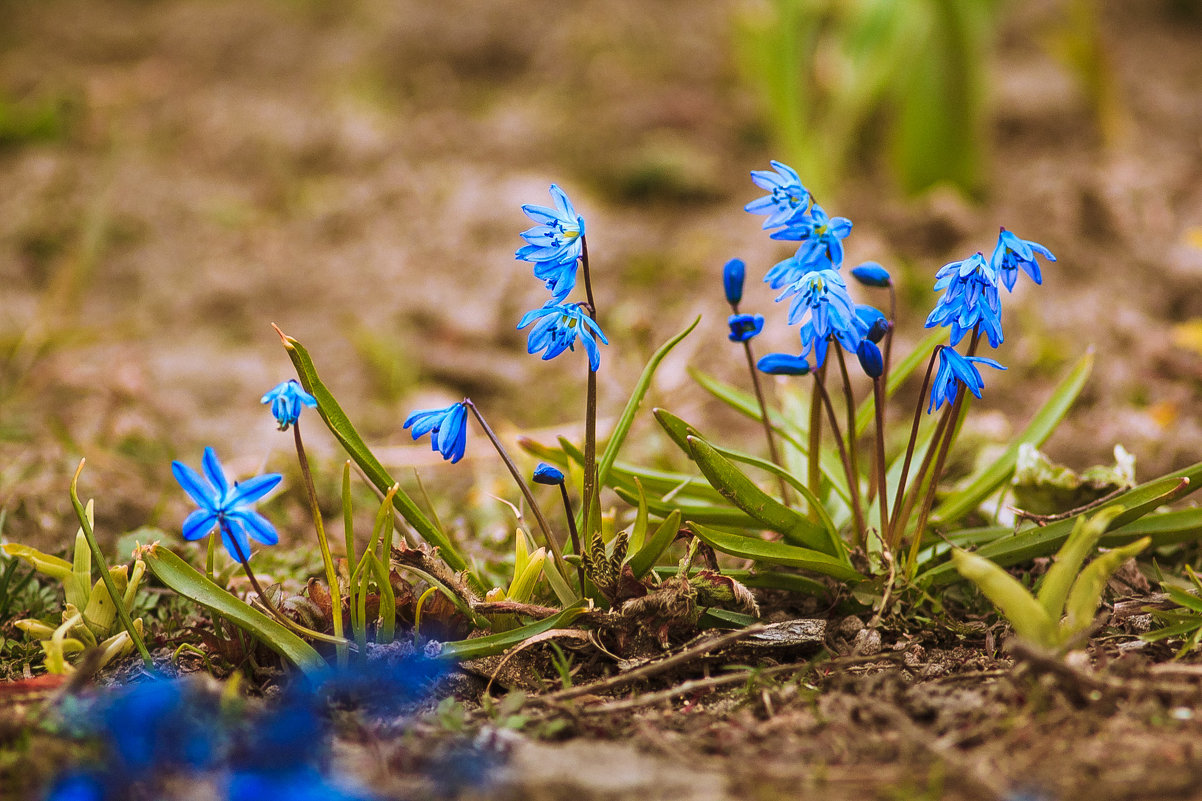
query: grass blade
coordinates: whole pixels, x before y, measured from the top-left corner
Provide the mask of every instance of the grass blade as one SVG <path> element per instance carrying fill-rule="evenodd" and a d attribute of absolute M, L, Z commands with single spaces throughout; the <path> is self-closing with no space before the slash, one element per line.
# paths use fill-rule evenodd
<path fill-rule="evenodd" d="M 730 534 L 700 525 L 695 524 L 689 527 L 699 538 L 717 550 L 730 555 L 763 563 L 799 568 L 826 575 L 841 581 L 856 583 L 864 581 L 865 577 L 840 560 L 821 552 L 778 541 L 768 541 Z"/>

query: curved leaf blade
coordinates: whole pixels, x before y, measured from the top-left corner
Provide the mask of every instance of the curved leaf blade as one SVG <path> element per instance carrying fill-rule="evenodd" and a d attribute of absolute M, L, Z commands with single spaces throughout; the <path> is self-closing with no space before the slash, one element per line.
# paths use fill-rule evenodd
<path fill-rule="evenodd" d="M 799 568 L 825 575 L 840 581 L 858 583 L 867 579 L 843 562 L 822 552 L 778 541 L 769 541 L 729 534 L 704 526 L 695 524 L 689 527 L 699 538 L 717 550 L 730 555 L 763 563 Z"/>

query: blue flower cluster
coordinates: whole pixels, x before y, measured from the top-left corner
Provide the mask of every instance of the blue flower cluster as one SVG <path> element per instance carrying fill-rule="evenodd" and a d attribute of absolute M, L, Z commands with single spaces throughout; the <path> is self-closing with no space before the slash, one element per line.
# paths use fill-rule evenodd
<path fill-rule="evenodd" d="M 868 375 L 880 376 L 884 365 L 877 345 L 891 325 L 880 311 L 871 306 L 857 304 L 851 299 L 846 282 L 839 273 L 844 257 L 843 241 L 853 228 L 850 219 L 830 216 L 815 202 L 792 168 L 773 160 L 773 171 L 751 171 L 752 182 L 769 193 L 745 205 L 745 211 L 766 216 L 763 227 L 773 239 L 799 242 L 795 254 L 771 267 L 763 280 L 773 289 L 782 290 L 776 300 L 791 299 L 787 321 L 800 327 L 801 348 L 800 355 L 770 354 L 760 359 L 757 367 L 765 373 L 798 375 L 823 366 L 831 340 L 858 357 Z M 890 277 L 881 265 L 871 261 L 851 271 L 860 282 L 871 287 L 889 287 Z M 744 341 L 760 331 L 748 315 L 735 315 L 730 318 L 731 340 Z M 728 300 L 732 299 L 730 264 L 724 273 Z M 741 271 L 737 296 L 741 299 Z"/>
<path fill-rule="evenodd" d="M 585 219 L 577 214 L 569 198 L 557 185 L 551 184 L 550 191 L 555 208 L 527 204 L 522 207 L 524 213 L 538 224 L 520 234 L 527 244 L 516 251 L 516 259 L 534 263 L 534 276 L 543 280 L 552 296 L 544 305 L 525 314 L 517 326 L 520 330 L 539 320 L 528 336 L 528 352 L 532 354 L 542 351 L 544 360 L 553 358 L 566 350 L 574 350 L 577 340 L 582 342 L 588 355 L 590 368 L 595 373 L 601 364 L 598 343 L 609 344 L 593 316 L 595 311 L 579 303 L 564 303 L 576 285 L 578 264 L 585 258 Z"/>
<path fill-rule="evenodd" d="M 95 765 L 81 765 L 61 775 L 47 791 L 45 801 L 125 801 L 132 798 L 169 798 L 168 787 L 203 781 L 214 797 L 234 801 L 260 801 L 269 797 L 305 801 L 335 798 L 351 801 L 372 801 L 379 796 L 345 777 L 331 777 L 324 766 L 333 734 L 327 714 L 331 701 L 380 713 L 379 704 L 410 705 L 421 702 L 448 667 L 406 644 L 397 643 L 368 654 L 368 661 L 347 669 L 332 670 L 312 683 L 290 687 L 266 709 L 240 718 L 224 708 L 217 698 L 190 681 L 156 678 L 83 702 L 71 726 L 104 746 L 102 755 Z"/>

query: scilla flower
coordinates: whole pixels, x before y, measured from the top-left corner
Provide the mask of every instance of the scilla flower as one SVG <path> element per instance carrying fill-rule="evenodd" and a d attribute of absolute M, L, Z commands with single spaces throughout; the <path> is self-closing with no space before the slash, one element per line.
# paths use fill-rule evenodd
<path fill-rule="evenodd" d="M 729 338 L 731 342 L 746 342 L 760 333 L 764 325 L 763 315 L 735 314 L 728 317 L 728 324 L 730 329 Z"/>
<path fill-rule="evenodd" d="M 289 426 L 297 423 L 303 407 L 315 408 L 317 404 L 315 397 L 305 391 L 294 378 L 279 384 L 262 396 L 261 404 L 271 404 L 271 413 L 276 420 L 281 431 L 287 430 Z"/>
<path fill-rule="evenodd" d="M 575 286 L 577 262 L 582 253 L 585 224 L 583 217 L 577 214 L 566 194 L 557 185 L 551 184 L 550 191 L 556 208 L 528 204 L 521 207 L 526 215 L 539 224 L 520 234 L 529 243 L 515 252 L 516 259 L 534 263 L 534 275 L 544 281 L 556 301 L 562 301 Z"/>
<path fill-rule="evenodd" d="M 979 325 L 988 338 L 991 346 L 996 348 L 1003 340 L 1000 318 L 1000 302 L 998 290 L 998 273 L 985 259 L 981 252 L 966 259 L 946 264 L 936 275 L 935 291 L 946 291 L 926 320 L 925 327 L 950 326 L 952 346 L 958 344 L 964 335 Z"/>
<path fill-rule="evenodd" d="M 800 241 L 802 245 L 798 252 L 798 258 L 815 269 L 830 267 L 837 269 L 842 263 L 844 255 L 842 240 L 848 236 L 852 228 L 851 221 L 843 217 L 830 218 L 820 206 L 814 204 L 807 213 L 793 218 L 786 227 L 772 233 L 769 238 L 790 241 Z"/>
<path fill-rule="evenodd" d="M 990 260 L 991 268 L 996 272 L 1008 291 L 1012 291 L 1020 268 L 1028 274 L 1037 285 L 1042 283 L 1040 268 L 1035 259 L 1036 254 L 1041 255 L 1051 262 L 1055 262 L 1056 258 L 1047 248 L 1035 242 L 1022 239 L 1001 227 L 998 241 Z"/>
<path fill-rule="evenodd" d="M 768 229 L 784 225 L 797 215 L 805 212 L 809 206 L 811 197 L 808 191 L 802 184 L 798 174 L 790 167 L 775 160 L 770 163 L 775 172 L 756 170 L 751 172 L 752 181 L 760 188 L 770 193 L 765 196 L 757 199 L 745 205 L 745 211 L 755 214 L 768 215 L 762 227 Z"/>
<path fill-rule="evenodd" d="M 866 338 L 860 341 L 856 351 L 859 362 L 866 375 L 872 378 L 879 378 L 883 373 L 884 369 L 883 358 L 880 350 L 870 339 Z"/>
<path fill-rule="evenodd" d="M 939 409 L 945 401 L 952 403 L 956 398 L 961 384 L 967 387 L 979 400 L 983 387 L 983 380 L 975 364 L 982 364 L 1001 370 L 1007 369 L 993 359 L 981 357 L 964 357 L 951 347 L 941 346 L 939 352 L 940 363 L 933 384 L 927 413 Z"/>
<path fill-rule="evenodd" d="M 790 296 L 794 296 L 789 308 L 788 321 L 790 325 L 800 323 L 804 357 L 814 352 L 814 367 L 819 367 L 824 362 L 828 341 L 832 336 L 848 351 L 854 353 L 859 342 L 868 329 L 856 314 L 855 305 L 850 299 L 844 280 L 834 270 L 817 270 L 810 272 L 789 287 L 778 297 L 778 301 Z"/>
<path fill-rule="evenodd" d="M 438 409 L 418 410 L 411 413 L 403 424 L 403 428 L 410 429 L 414 440 L 430 433 L 431 448 L 453 463 L 459 461 L 465 453 L 467 408 L 463 401 L 447 407 Z"/>
<path fill-rule="evenodd" d="M 539 320 L 528 336 L 528 352 L 532 354 L 542 351 L 544 361 L 553 358 L 566 350 L 574 350 L 577 337 L 582 341 L 588 354 L 590 369 L 595 372 L 599 369 L 600 355 L 597 340 L 604 344 L 608 342 L 600 327 L 584 310 L 580 304 L 557 304 L 552 301 L 525 314 L 517 326 L 519 330 Z"/>
<path fill-rule="evenodd" d="M 253 509 L 252 505 L 277 486 L 283 477 L 278 474 L 267 474 L 231 484 L 227 481 L 221 464 L 212 448 L 206 447 L 202 461 L 204 478 L 190 467 L 178 461 L 172 463 L 173 474 L 180 485 L 200 508 L 191 513 L 185 520 L 182 529 L 183 537 L 190 541 L 200 539 L 212 531 L 214 527 L 219 527 L 224 547 L 237 562 L 245 562 L 251 554 L 247 535 L 266 546 L 278 543 L 278 534 L 270 522 Z"/>

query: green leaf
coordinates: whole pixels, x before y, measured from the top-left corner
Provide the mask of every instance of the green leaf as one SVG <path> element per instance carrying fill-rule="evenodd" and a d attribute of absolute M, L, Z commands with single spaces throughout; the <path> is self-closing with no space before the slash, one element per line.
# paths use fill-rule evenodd
<path fill-rule="evenodd" d="M 1009 446 L 1002 456 L 974 475 L 964 487 L 949 494 L 933 511 L 930 523 L 932 527 L 945 526 L 961 518 L 974 509 L 1008 479 L 1014 471 L 1019 448 L 1023 443 L 1038 447 L 1053 432 L 1081 391 L 1091 371 L 1094 357 L 1091 350 L 1077 362 L 1069 373 L 1056 387 L 1047 401 L 1024 431 Z"/>
<path fill-rule="evenodd" d="M 676 501 L 666 502 L 650 497 L 647 502 L 649 512 L 660 519 L 664 518 L 673 511 L 679 510 L 686 521 L 695 521 L 710 525 L 741 529 L 756 530 L 763 529 L 761 524 L 738 508 L 705 504 L 688 504 Z M 638 499 L 634 492 L 619 487 L 614 490 L 621 499 L 633 506 L 637 505 Z"/>
<path fill-rule="evenodd" d="M 830 530 L 785 506 L 760 489 L 728 460 L 702 439 L 690 435 L 687 440 L 695 461 L 712 485 L 730 501 L 768 528 L 781 534 L 788 542 L 817 550 L 832 556 L 844 557 L 842 545 Z"/>
<path fill-rule="evenodd" d="M 635 479 L 636 486 L 639 494 L 639 501 L 636 514 L 636 519 L 627 542 L 628 552 L 637 552 L 643 545 L 645 541 L 648 527 L 648 511 L 646 497 L 641 482 Z"/>
<path fill-rule="evenodd" d="M 606 485 L 615 489 L 622 488 L 636 495 L 635 477 L 642 482 L 647 490 L 662 495 L 675 491 L 677 497 L 687 497 L 707 502 L 724 502 L 723 497 L 702 478 L 675 472 L 649 470 L 615 462 L 610 471 Z M 566 458 L 563 467 L 567 468 L 568 459 L 583 466 L 584 456 L 582 450 L 562 436 L 559 440 L 562 452 Z"/>
<path fill-rule="evenodd" d="M 396 483 L 367 446 L 332 394 L 320 379 L 308 351 L 296 340 L 281 333 L 286 350 L 306 391 L 315 397 L 318 403 L 317 411 L 333 435 L 381 493 L 386 493 Z M 441 558 L 455 571 L 467 570 L 467 563 L 444 534 L 432 523 L 416 504 L 404 491 L 398 489 L 393 498 L 394 507 L 424 540 L 439 548 Z"/>
<path fill-rule="evenodd" d="M 672 543 L 680 527 L 681 521 L 681 511 L 673 510 L 659 525 L 645 544 L 629 557 L 628 562 L 636 578 L 642 578 L 652 567 L 661 555 Z"/>
<path fill-rule="evenodd" d="M 736 569 L 722 569 L 720 574 L 732 578 L 748 587 L 754 588 L 783 590 L 809 596 L 823 596 L 829 594 L 829 588 L 820 582 L 800 574 L 775 571 Z M 680 572 L 677 565 L 654 567 L 655 574 L 661 578 L 675 576 Z"/>
<path fill-rule="evenodd" d="M 1097 557 L 1078 576 L 1068 596 L 1065 611 L 1066 615 L 1061 627 L 1063 641 L 1085 630 L 1092 622 L 1099 606 L 1109 578 L 1122 564 L 1144 550 L 1151 542 L 1150 538 L 1145 537 L 1123 547 L 1112 550 Z"/>
<path fill-rule="evenodd" d="M 1016 634 L 1038 646 L 1051 649 L 1058 645 L 1057 624 L 1035 597 L 1016 579 L 992 561 L 957 548 L 952 555 L 952 563 L 962 576 L 974 583 L 1009 621 Z"/>
<path fill-rule="evenodd" d="M 1155 543 L 1164 544 L 1198 539 L 1200 532 L 1197 526 L 1200 510 L 1167 513 L 1148 520 L 1139 520 L 1162 505 L 1192 492 L 1202 481 L 1202 462 L 1190 467 L 1135 488 L 1098 507 L 1098 511 L 1113 506 L 1122 506 L 1125 510 L 1112 520 L 1099 543 L 1107 547 L 1121 545 L 1145 535 L 1152 536 Z M 980 548 L 976 553 L 1005 567 L 1038 557 L 1051 555 L 1061 547 L 1071 532 L 1075 519 L 1054 522 L 1044 527 L 1032 526 L 1011 537 L 997 540 Z M 929 569 L 915 579 L 922 586 L 939 586 L 955 579 L 955 573 L 950 564 L 945 563 Z"/>
<path fill-rule="evenodd" d="M 553 629 L 567 626 L 581 614 L 584 610 L 579 604 L 566 609 L 555 615 L 537 622 L 501 633 L 453 642 L 444 643 L 440 657 L 462 661 L 500 654 L 534 636 Z"/>
<path fill-rule="evenodd" d="M 1086 559 L 1094 550 L 1098 541 L 1113 519 L 1123 511 L 1123 506 L 1116 505 L 1100 511 L 1089 518 L 1079 517 L 1064 545 L 1059 550 L 1040 587 L 1037 597 L 1049 615 L 1058 620 L 1065 612 L 1065 603 Z"/>
<path fill-rule="evenodd" d="M 688 373 L 703 389 L 735 410 L 757 421 L 762 421 L 762 414 L 758 401 L 753 394 L 742 391 L 714 377 L 694 368 L 689 368 Z M 774 410 L 769 409 L 769 420 L 775 431 L 787 440 L 803 454 L 807 451 L 805 430 Z"/>
<path fill-rule="evenodd" d="M 654 353 L 642 372 L 626 405 L 606 443 L 605 449 L 598 458 L 597 475 L 597 486 L 606 486 L 610 471 L 623 444 L 641 404 L 650 387 L 654 374 L 665 357 L 699 324 L 701 318 L 699 315 L 691 324 L 664 344 Z M 578 512 L 578 523 L 582 520 L 583 511 Z M 581 530 L 585 530 L 583 526 L 578 526 Z"/>
<path fill-rule="evenodd" d="M 768 541 L 726 533 L 694 523 L 690 528 L 700 539 L 719 551 L 741 558 L 759 562 L 799 568 L 826 575 L 841 581 L 858 583 L 867 579 L 843 562 L 822 552 L 777 541 Z"/>
<path fill-rule="evenodd" d="M 156 544 L 142 549 L 141 557 L 157 578 L 175 592 L 230 620 L 311 676 L 319 675 L 327 668 L 326 663 L 314 648 L 281 624 L 222 589 L 165 547 Z"/>

